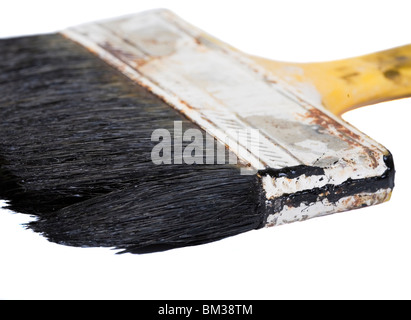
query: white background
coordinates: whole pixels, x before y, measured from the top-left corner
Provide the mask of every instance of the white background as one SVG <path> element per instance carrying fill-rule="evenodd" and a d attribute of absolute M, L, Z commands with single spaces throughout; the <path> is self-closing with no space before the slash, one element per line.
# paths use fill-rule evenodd
<path fill-rule="evenodd" d="M 207 245 L 148 255 L 115 255 L 114 250 L 71 248 L 50 243 L 39 235 L 25 230 L 21 224 L 30 221 L 29 217 L 0 209 L 0 299 L 411 299 L 411 293 L 411 223 L 410 206 L 411 158 L 410 147 L 411 99 L 402 100 L 366 107 L 346 114 L 344 118 L 385 146 L 393 153 L 397 171 L 396 188 L 391 201 L 381 205 L 273 228 L 255 231 Z M 186 20 L 215 36 L 246 52 L 276 60 L 297 61 L 320 61 L 345 58 L 410 43 L 410 1 L 363 1 L 258 1 L 199 0 L 135 1 L 14 1 L 0 4 L 0 38 L 29 34 L 51 32 L 82 23 L 161 7 L 170 9 Z"/>

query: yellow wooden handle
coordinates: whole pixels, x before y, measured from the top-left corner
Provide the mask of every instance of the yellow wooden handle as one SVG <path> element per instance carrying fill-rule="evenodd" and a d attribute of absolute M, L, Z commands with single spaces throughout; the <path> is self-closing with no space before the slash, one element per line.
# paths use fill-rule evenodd
<path fill-rule="evenodd" d="M 358 57 L 335 61 L 315 63 L 291 63 L 274 61 L 258 57 L 250 57 L 255 61 L 294 86 L 299 87 L 304 84 L 314 86 L 321 95 L 323 105 L 335 114 L 340 115 L 349 110 L 363 106 L 404 97 L 411 96 L 411 45 L 408 45 Z"/>

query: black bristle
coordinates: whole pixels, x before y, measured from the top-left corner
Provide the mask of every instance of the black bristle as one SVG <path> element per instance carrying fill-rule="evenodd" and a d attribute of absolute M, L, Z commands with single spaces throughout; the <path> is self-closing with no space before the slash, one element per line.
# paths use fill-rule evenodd
<path fill-rule="evenodd" d="M 261 217 L 255 213 L 258 209 L 255 203 L 257 189 L 252 181 L 256 177 L 245 179 L 231 170 L 223 167 L 211 169 L 190 167 L 190 171 L 183 167 L 169 178 L 164 178 L 153 172 L 148 172 L 147 180 L 130 187 L 104 195 L 61 209 L 54 215 L 30 224 L 33 229 L 43 233 L 54 242 L 77 246 L 104 246 L 121 248 L 129 252 L 142 252 L 207 243 L 250 230 L 250 227 L 257 228 L 261 222 Z"/>
<path fill-rule="evenodd" d="M 256 176 L 240 175 L 240 165 L 154 165 L 151 160 L 151 152 L 156 143 L 151 141 L 152 131 L 160 128 L 173 131 L 174 121 L 182 121 L 184 129 L 199 128 L 151 93 L 134 83 L 83 48 L 58 34 L 0 40 L 0 197 L 9 201 L 10 209 L 39 217 L 28 226 L 54 242 L 76 246 L 97 246 L 114 247 L 129 252 L 149 252 L 210 242 L 260 227 L 264 216 L 259 209 L 259 184 Z"/>

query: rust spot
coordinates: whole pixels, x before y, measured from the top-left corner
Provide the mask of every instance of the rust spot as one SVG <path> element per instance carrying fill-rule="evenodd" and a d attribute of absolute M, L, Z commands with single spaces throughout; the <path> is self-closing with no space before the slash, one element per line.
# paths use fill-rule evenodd
<path fill-rule="evenodd" d="M 329 117 L 317 108 L 310 108 L 304 117 L 304 118 L 309 119 L 311 124 L 319 125 L 320 126 L 328 131 L 332 134 L 337 135 L 338 137 L 351 145 L 355 145 L 356 146 L 361 145 L 356 141 L 361 140 L 361 137 L 350 130 L 338 122 L 333 119 Z"/>
<path fill-rule="evenodd" d="M 140 59 L 134 59 L 133 62 L 136 66 L 136 68 L 142 67 L 144 65 L 148 62 L 147 60 L 139 58 Z"/>
<path fill-rule="evenodd" d="M 353 208 L 357 208 L 367 206 L 366 202 L 368 199 L 366 198 L 375 198 L 374 195 L 366 197 L 364 197 L 361 195 L 355 195 L 352 200 L 351 205 Z"/>
<path fill-rule="evenodd" d="M 325 192 L 319 194 L 320 199 L 321 198 L 324 198 L 330 195 L 330 192 L 329 191 L 325 191 Z"/>
<path fill-rule="evenodd" d="M 137 58 L 132 60 L 132 61 L 135 65 L 136 70 L 137 69 L 143 66 L 148 63 L 154 61 L 152 60 L 158 59 L 158 57 L 152 56 L 146 56 L 148 57 L 141 58 Z"/>
<path fill-rule="evenodd" d="M 365 153 L 371 161 L 371 168 L 378 168 L 378 153 L 367 147 L 361 144 L 362 138 L 357 134 L 353 132 L 346 127 L 335 120 L 329 117 L 317 108 L 312 107 L 308 109 L 306 114 L 301 117 L 308 119 L 310 124 L 318 125 L 328 132 L 330 134 L 336 136 L 343 141 L 354 147 L 360 147 L 364 149 Z"/>
<path fill-rule="evenodd" d="M 187 108 L 193 110 L 191 109 L 196 109 L 193 107 L 188 103 L 184 100 L 180 99 L 179 99 L 180 103 L 184 104 Z"/>

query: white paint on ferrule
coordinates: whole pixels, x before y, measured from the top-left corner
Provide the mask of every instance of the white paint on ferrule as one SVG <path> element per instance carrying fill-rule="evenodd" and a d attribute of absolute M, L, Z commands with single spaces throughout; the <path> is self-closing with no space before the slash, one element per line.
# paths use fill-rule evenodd
<path fill-rule="evenodd" d="M 388 200 L 392 191 L 391 189 L 381 189 L 374 193 L 360 193 L 353 196 L 344 197 L 334 203 L 325 198 L 316 202 L 306 204 L 301 202 L 300 206 L 296 207 L 285 206 L 280 212 L 269 215 L 267 219 L 266 227 L 269 227 L 281 225 L 293 222 L 302 221 L 313 218 L 363 207 L 364 206 L 370 206 L 382 203 Z"/>
<path fill-rule="evenodd" d="M 322 187 L 328 184 L 328 180 L 326 176 L 320 175 L 307 176 L 304 174 L 300 176 L 292 179 L 284 177 L 273 178 L 267 175 L 262 178 L 263 187 L 266 193 L 266 198 L 271 200 L 281 196 L 285 194 L 293 194 L 297 192 L 308 190 L 312 190 L 313 188 L 317 188 Z"/>

